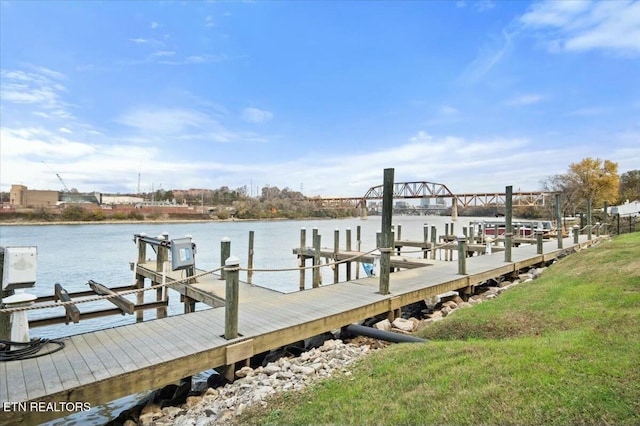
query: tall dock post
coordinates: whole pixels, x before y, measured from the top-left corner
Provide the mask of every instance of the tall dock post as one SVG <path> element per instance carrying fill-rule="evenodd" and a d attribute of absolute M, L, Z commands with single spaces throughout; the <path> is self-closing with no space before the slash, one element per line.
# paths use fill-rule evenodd
<path fill-rule="evenodd" d="M 225 331 L 224 335 L 225 339 L 230 340 L 238 337 L 238 312 L 239 290 L 239 267 L 240 259 L 234 256 L 229 256 L 225 261 L 225 278 L 226 282 L 225 293 Z"/>
<path fill-rule="evenodd" d="M 573 228 L 573 240 L 574 244 L 578 244 L 579 240 L 579 227 L 578 225 L 574 225 Z"/>
<path fill-rule="evenodd" d="M 137 262 L 135 266 L 135 272 L 136 289 L 143 289 L 145 284 L 145 279 L 144 275 L 138 273 L 138 265 L 146 261 L 146 248 L 147 244 L 139 239 L 147 234 L 142 233 L 136 236 L 136 243 L 138 251 L 138 255 Z M 140 305 L 144 303 L 144 292 L 141 291 L 136 294 L 136 304 Z M 140 310 L 136 312 L 136 322 L 142 322 L 144 319 L 144 310 Z"/>
<path fill-rule="evenodd" d="M 360 253 L 361 247 L 361 227 L 359 224 L 356 228 L 356 251 Z M 360 263 L 358 260 L 356 263 L 356 271 L 355 278 L 359 280 L 360 270 Z"/>
<path fill-rule="evenodd" d="M 339 266 L 338 261 L 339 245 L 339 229 L 335 229 L 334 232 L 334 242 L 333 261 L 334 265 L 333 266 L 334 278 L 333 282 L 336 283 L 339 281 Z"/>
<path fill-rule="evenodd" d="M 457 236 L 458 250 L 458 275 L 467 275 L 466 268 L 466 260 L 467 244 L 467 240 L 465 236 Z"/>
<path fill-rule="evenodd" d="M 587 198 L 587 220 L 588 238 L 589 242 L 592 238 L 592 202 L 591 198 Z"/>
<path fill-rule="evenodd" d="M 299 261 L 300 273 L 299 290 L 302 291 L 305 289 L 305 275 L 306 259 L 305 255 L 306 245 L 306 228 L 302 227 L 300 230 L 300 250 Z"/>
<path fill-rule="evenodd" d="M 7 340 L 11 340 L 11 326 L 10 313 L 0 313 L 0 339 Z M 4 307 L 1 300 L 7 297 L 14 295 L 14 290 L 3 290 L 4 287 L 2 283 L 3 279 L 4 255 L 4 250 L 0 250 L 0 307 Z"/>
<path fill-rule="evenodd" d="M 382 243 L 380 249 L 381 253 L 380 266 L 380 272 L 379 293 L 384 295 L 389 294 L 390 257 L 391 253 L 392 233 L 391 225 L 392 221 L 394 176 L 394 168 L 384 169 L 383 184 L 382 228 Z"/>
<path fill-rule="evenodd" d="M 452 200 L 452 213 L 451 217 L 452 221 L 456 221 L 458 218 L 458 208 L 457 197 L 453 197 Z"/>
<path fill-rule="evenodd" d="M 161 272 L 164 276 L 166 273 L 166 264 L 168 261 L 168 248 L 161 245 L 157 247 L 156 272 Z M 168 289 L 165 287 L 161 287 L 156 290 L 156 300 L 161 302 L 164 298 L 164 294 L 168 294 Z M 156 310 L 157 318 L 165 318 L 167 315 L 167 307 L 161 307 Z M 165 231 L 160 238 L 166 241 L 169 239 L 169 234 Z"/>
<path fill-rule="evenodd" d="M 449 223 L 445 223 L 445 234 L 443 239 L 445 246 L 446 247 L 449 241 Z M 445 261 L 449 261 L 449 249 L 446 248 L 444 249 L 445 253 Z"/>
<path fill-rule="evenodd" d="M 436 256 L 437 235 L 437 229 L 435 225 L 431 225 L 431 235 L 430 254 L 431 260 L 435 260 Z"/>
<path fill-rule="evenodd" d="M 423 228 L 423 258 L 426 259 L 428 258 L 428 251 L 427 251 L 429 239 L 429 228 L 427 223 L 424 223 Z"/>
<path fill-rule="evenodd" d="M 607 234 L 608 234 L 607 228 L 608 210 L 608 201 L 604 201 L 603 214 L 603 219 L 604 233 Z"/>
<path fill-rule="evenodd" d="M 226 264 L 226 260 L 230 255 L 231 246 L 230 248 L 231 242 L 229 237 L 223 237 L 221 240 L 221 250 L 220 252 L 221 256 L 220 261 L 220 265 L 222 268 L 220 272 L 220 280 L 225 280 L 226 270 L 225 266 Z"/>
<path fill-rule="evenodd" d="M 349 251 L 348 252 L 352 250 L 352 244 L 351 239 L 352 237 L 351 232 L 351 228 L 347 228 L 346 231 L 346 251 Z M 347 281 L 351 281 L 351 267 L 352 262 L 350 261 L 346 263 L 346 279 Z"/>
<path fill-rule="evenodd" d="M 313 288 L 319 288 L 321 281 L 320 258 L 321 236 L 319 235 L 318 228 L 313 227 L 313 245 L 314 251 L 313 264 L 315 267 L 313 270 L 313 282 L 312 284 Z"/>
<path fill-rule="evenodd" d="M 254 246 L 254 231 L 250 229 L 249 234 L 248 259 L 247 272 L 247 282 L 252 285 L 253 269 Z"/>
<path fill-rule="evenodd" d="M 560 203 L 561 195 L 558 193 L 556 193 L 555 196 L 556 229 L 557 229 L 557 247 L 561 249 L 563 246 L 563 229 L 561 213 L 561 207 Z"/>
<path fill-rule="evenodd" d="M 513 232 L 512 215 L 513 211 L 512 204 L 512 186 L 506 186 L 505 211 L 505 262 L 512 262 L 512 240 Z"/>

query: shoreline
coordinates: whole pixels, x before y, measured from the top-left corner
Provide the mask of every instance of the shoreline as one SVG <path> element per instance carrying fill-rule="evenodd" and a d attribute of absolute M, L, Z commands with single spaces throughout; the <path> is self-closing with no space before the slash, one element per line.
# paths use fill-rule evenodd
<path fill-rule="evenodd" d="M 107 225 L 120 224 L 164 224 L 187 223 L 206 223 L 210 222 L 214 223 L 227 222 L 256 222 L 263 221 L 267 222 L 276 221 L 291 221 L 322 220 L 346 219 L 349 217 L 341 218 L 309 217 L 307 218 L 298 218 L 294 219 L 286 218 L 269 218 L 247 219 L 172 219 L 147 220 L 114 220 L 92 221 L 27 221 L 5 222 L 0 221 L 0 226 L 38 226 L 61 225 L 96 225 L 103 224 Z"/>

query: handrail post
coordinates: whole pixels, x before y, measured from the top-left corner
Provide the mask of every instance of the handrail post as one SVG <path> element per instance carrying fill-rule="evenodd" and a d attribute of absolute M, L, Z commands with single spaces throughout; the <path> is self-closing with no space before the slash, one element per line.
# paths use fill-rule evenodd
<path fill-rule="evenodd" d="M 224 265 L 226 283 L 225 292 L 225 330 L 224 337 L 228 340 L 233 339 L 238 337 L 238 312 L 239 290 L 239 258 L 230 255 L 225 261 L 225 267 Z"/>
<path fill-rule="evenodd" d="M 466 262 L 467 244 L 467 240 L 465 236 L 458 236 L 457 240 L 458 246 L 458 275 L 467 275 L 466 268 Z"/>
<path fill-rule="evenodd" d="M 600 237 L 600 223 L 598 222 L 597 221 L 595 225 L 596 229 L 596 237 Z"/>
<path fill-rule="evenodd" d="M 574 225 L 573 228 L 573 236 L 574 244 L 578 244 L 579 240 L 579 227 L 578 225 Z"/>
<path fill-rule="evenodd" d="M 226 273 L 225 267 L 226 263 L 226 259 L 230 257 L 230 250 L 231 242 L 229 237 L 223 237 L 221 240 L 221 245 L 220 256 L 221 254 L 220 262 L 220 266 L 222 267 L 219 280 L 224 280 Z"/>

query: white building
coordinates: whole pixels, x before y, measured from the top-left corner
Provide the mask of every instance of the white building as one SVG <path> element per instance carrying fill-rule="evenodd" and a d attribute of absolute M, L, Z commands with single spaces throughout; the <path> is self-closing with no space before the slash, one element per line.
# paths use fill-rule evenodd
<path fill-rule="evenodd" d="M 617 206 L 611 206 L 611 214 L 618 214 L 622 217 L 635 216 L 640 216 L 640 201 L 638 200 L 629 202 L 628 199 L 624 204 Z"/>

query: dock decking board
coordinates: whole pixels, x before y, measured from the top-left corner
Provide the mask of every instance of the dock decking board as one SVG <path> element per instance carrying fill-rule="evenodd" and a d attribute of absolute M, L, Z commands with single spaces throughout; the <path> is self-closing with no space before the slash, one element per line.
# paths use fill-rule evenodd
<path fill-rule="evenodd" d="M 457 262 L 438 262 L 427 268 L 406 269 L 391 274 L 390 295 L 378 294 L 378 279 L 365 277 L 358 280 L 322 286 L 318 288 L 285 294 L 244 283 L 240 285 L 239 333 L 243 336 L 230 340 L 223 339 L 225 316 L 224 309 L 207 309 L 183 315 L 158 319 L 65 338 L 66 349 L 39 359 L 7 362 L 0 365 L 0 399 L 4 401 L 67 401 L 90 402 L 93 406 L 143 390 L 158 388 L 204 370 L 225 365 L 228 346 L 238 343 L 251 341 L 249 348 L 256 354 L 319 334 L 454 289 L 460 289 L 538 263 L 541 259 L 548 260 L 575 246 L 569 238 L 563 240 L 564 249 L 558 249 L 555 240 L 543 243 L 544 255 L 537 255 L 535 246 L 521 246 L 512 250 L 512 262 L 504 262 L 504 252 L 467 258 L 467 275 L 457 275 Z M 206 276 L 198 284 L 199 290 L 219 293 L 225 284 L 216 277 Z M 27 412 L 22 420 L 34 424 L 53 418 L 60 414 Z M 15 414 L 0 413 L 0 425 L 15 423 Z M 586 237 L 582 236 L 580 246 L 587 244 Z"/>

